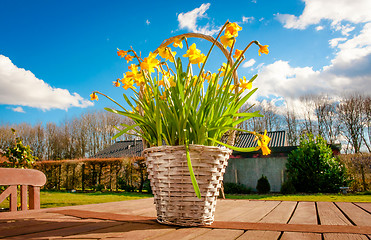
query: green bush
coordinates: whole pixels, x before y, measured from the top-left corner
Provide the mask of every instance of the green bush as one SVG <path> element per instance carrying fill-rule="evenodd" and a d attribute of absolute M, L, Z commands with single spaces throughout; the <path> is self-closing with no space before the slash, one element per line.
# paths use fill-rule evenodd
<path fill-rule="evenodd" d="M 286 165 L 290 182 L 291 180 L 297 192 L 308 192 L 315 193 L 313 192 L 333 193 L 339 191 L 339 187 L 348 185 L 347 175 L 345 166 L 336 158 L 334 157 L 331 149 L 320 135 L 314 138 L 313 134 L 307 134 L 302 136 L 301 137 L 300 144 L 298 148 L 290 153 L 288 157 L 288 161 Z"/>
<path fill-rule="evenodd" d="M 251 193 L 251 189 L 247 188 L 246 186 L 242 184 L 232 183 L 225 183 L 223 184 L 224 188 L 224 193 L 227 194 L 247 194 Z"/>
<path fill-rule="evenodd" d="M 293 181 L 287 180 L 289 181 L 286 181 L 282 184 L 280 192 L 283 194 L 292 194 L 296 192 L 296 190 L 292 182 Z"/>
<path fill-rule="evenodd" d="M 262 177 L 258 180 L 256 188 L 259 194 L 264 194 L 270 192 L 270 185 L 268 180 L 266 176 L 262 175 Z"/>

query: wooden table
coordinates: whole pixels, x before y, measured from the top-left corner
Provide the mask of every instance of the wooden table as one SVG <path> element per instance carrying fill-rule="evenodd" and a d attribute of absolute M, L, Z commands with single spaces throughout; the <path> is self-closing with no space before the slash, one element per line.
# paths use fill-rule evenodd
<path fill-rule="evenodd" d="M 309 202 L 280 201 L 242 200 L 218 200 L 215 217 L 215 221 L 211 226 L 186 228 L 158 224 L 155 220 L 156 212 L 153 203 L 153 198 L 145 199 L 108 203 L 15 212 L 0 212 L 0 238 L 7 239 L 162 239 L 176 240 L 181 239 L 210 239 L 214 240 L 223 239 L 257 239 L 262 240 L 279 239 L 283 240 L 292 239 L 371 239 L 371 203 Z"/>

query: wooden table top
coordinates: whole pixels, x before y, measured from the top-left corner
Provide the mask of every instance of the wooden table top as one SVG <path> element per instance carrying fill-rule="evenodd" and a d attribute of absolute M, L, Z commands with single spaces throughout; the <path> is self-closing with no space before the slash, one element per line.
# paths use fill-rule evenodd
<path fill-rule="evenodd" d="M 153 198 L 98 204 L 13 212 L 0 212 L 0 239 L 149 239 L 167 239 L 171 240 L 184 239 L 236 239 L 241 240 L 245 239 L 274 240 L 279 239 L 283 240 L 292 239 L 371 239 L 371 203 L 316 202 L 276 201 L 246 200 L 218 200 L 216 208 L 215 221 L 211 226 L 190 228 L 162 225 L 156 222 L 156 211 L 153 202 Z"/>

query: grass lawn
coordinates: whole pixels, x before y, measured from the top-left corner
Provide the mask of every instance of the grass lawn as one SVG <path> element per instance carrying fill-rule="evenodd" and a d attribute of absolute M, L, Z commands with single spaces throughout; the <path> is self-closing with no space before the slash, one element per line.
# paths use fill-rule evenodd
<path fill-rule="evenodd" d="M 262 195 L 256 194 L 248 194 L 244 195 L 234 194 L 226 194 L 226 199 L 248 199 L 265 200 L 288 201 L 313 201 L 336 202 L 371 202 L 371 195 L 361 194 L 349 194 L 345 195 L 341 194 L 295 194 L 291 195 L 273 194 Z"/>
<path fill-rule="evenodd" d="M 100 203 L 131 200 L 153 197 L 151 194 L 141 193 L 128 193 L 126 192 L 118 193 L 109 192 L 79 193 L 59 192 L 49 191 L 41 191 L 41 208 L 46 208 L 68 206 L 91 204 Z M 237 194 L 226 194 L 226 199 L 248 199 L 265 200 L 288 201 L 315 201 L 338 202 L 371 202 L 371 195 L 361 194 L 349 194 L 345 195 L 339 194 L 297 194 L 293 195 L 271 194 L 264 195 L 254 194 L 239 195 Z M 4 202 L 0 203 L 0 208 L 7 208 L 9 207 L 7 199 Z"/>
<path fill-rule="evenodd" d="M 41 208 L 47 208 L 67 206 L 81 205 L 90 204 L 110 202 L 132 200 L 137 199 L 148 198 L 153 196 L 151 194 L 139 193 L 130 193 L 126 192 L 118 193 L 109 192 L 77 193 L 63 192 L 45 191 L 41 191 L 40 197 L 41 203 Z M 5 202 L 0 203 L 0 208 L 8 208 L 9 204 L 7 200 L 3 201 Z"/>

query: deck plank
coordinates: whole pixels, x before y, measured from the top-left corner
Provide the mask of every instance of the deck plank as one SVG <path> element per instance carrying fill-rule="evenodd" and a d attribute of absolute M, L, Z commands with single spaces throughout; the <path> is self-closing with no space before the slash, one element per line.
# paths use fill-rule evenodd
<path fill-rule="evenodd" d="M 34 223 L 33 221 L 30 221 L 30 225 L 26 227 L 20 228 L 12 228 L 10 229 L 2 230 L 0 234 L 0 238 L 6 238 L 23 235 L 35 233 L 48 231 L 52 231 L 58 229 L 62 229 L 70 227 L 81 226 L 87 224 L 86 222 L 47 222 L 43 224 Z"/>
<path fill-rule="evenodd" d="M 328 234 L 324 234 L 324 240 L 368 240 L 368 239 L 365 235 L 355 234 L 350 234 L 332 233 L 326 233 Z"/>
<path fill-rule="evenodd" d="M 118 222 L 106 221 L 104 222 L 93 222 L 87 223 L 83 225 L 78 225 L 65 228 L 47 231 L 44 231 L 35 233 L 27 234 L 21 236 L 15 237 L 15 239 L 19 238 L 26 239 L 44 239 L 59 238 L 66 237 L 79 234 L 102 229 L 122 224 Z M 10 239 L 14 239 L 12 238 L 7 238 Z"/>
<path fill-rule="evenodd" d="M 274 231 L 264 231 L 254 230 L 251 230 L 247 231 L 236 240 L 250 240 L 254 239 L 271 240 L 277 240 L 279 237 L 281 233 L 282 232 Z"/>
<path fill-rule="evenodd" d="M 299 240 L 297 239 L 304 240 L 321 240 L 322 238 L 321 234 L 315 233 L 311 233 L 293 232 L 284 232 L 281 238 L 281 240 Z"/>
<path fill-rule="evenodd" d="M 275 208 L 280 204 L 280 201 L 255 201 L 258 202 L 248 208 L 240 208 L 240 214 L 231 219 L 232 221 L 241 222 L 258 222 L 262 219 L 267 215 Z"/>
<path fill-rule="evenodd" d="M 358 206 L 348 202 L 337 202 L 335 203 L 357 226 L 370 226 L 371 224 L 371 214 L 358 207 Z"/>
<path fill-rule="evenodd" d="M 170 232 L 160 236 L 153 238 L 150 239 L 153 240 L 188 240 L 193 239 L 197 237 L 199 237 L 206 233 L 210 231 L 212 231 L 212 229 L 202 228 L 181 228 L 174 231 Z"/>
<path fill-rule="evenodd" d="M 353 203 L 356 205 L 364 209 L 370 213 L 371 213 L 371 203 L 369 202 L 365 203 L 367 202 L 363 202 L 359 203 Z"/>
<path fill-rule="evenodd" d="M 289 201 L 283 201 L 285 202 L 280 202 L 269 214 L 262 218 L 259 222 L 272 223 L 287 223 L 291 216 L 297 204 L 297 202 Z"/>
<path fill-rule="evenodd" d="M 307 224 L 316 225 L 317 223 L 317 216 L 315 202 L 299 202 L 292 217 L 289 222 L 289 224 Z"/>
<path fill-rule="evenodd" d="M 152 238 L 163 235 L 176 230 L 176 228 L 158 224 L 147 224 L 128 222 L 121 222 L 121 224 L 116 226 L 97 230 L 91 231 L 85 233 L 68 236 L 64 238 L 71 239 L 98 239 L 111 238 L 132 239 L 143 239 Z"/>
<path fill-rule="evenodd" d="M 335 205 L 331 202 L 319 202 L 317 203 L 318 213 L 321 225 L 353 225 L 349 221 Z"/>
<path fill-rule="evenodd" d="M 247 201 L 245 202 L 240 200 L 236 200 L 234 201 L 222 201 L 217 203 L 216 207 L 216 211 L 214 217 L 215 221 L 227 221 L 232 219 L 241 214 L 241 210 L 242 211 L 253 208 L 256 206 L 260 205 L 259 201 Z"/>
<path fill-rule="evenodd" d="M 195 238 L 193 239 L 196 240 L 203 240 L 207 239 L 218 240 L 232 240 L 236 239 L 244 233 L 244 231 L 242 230 L 221 229 L 212 229 L 212 231 L 209 231 L 202 235 Z"/>

